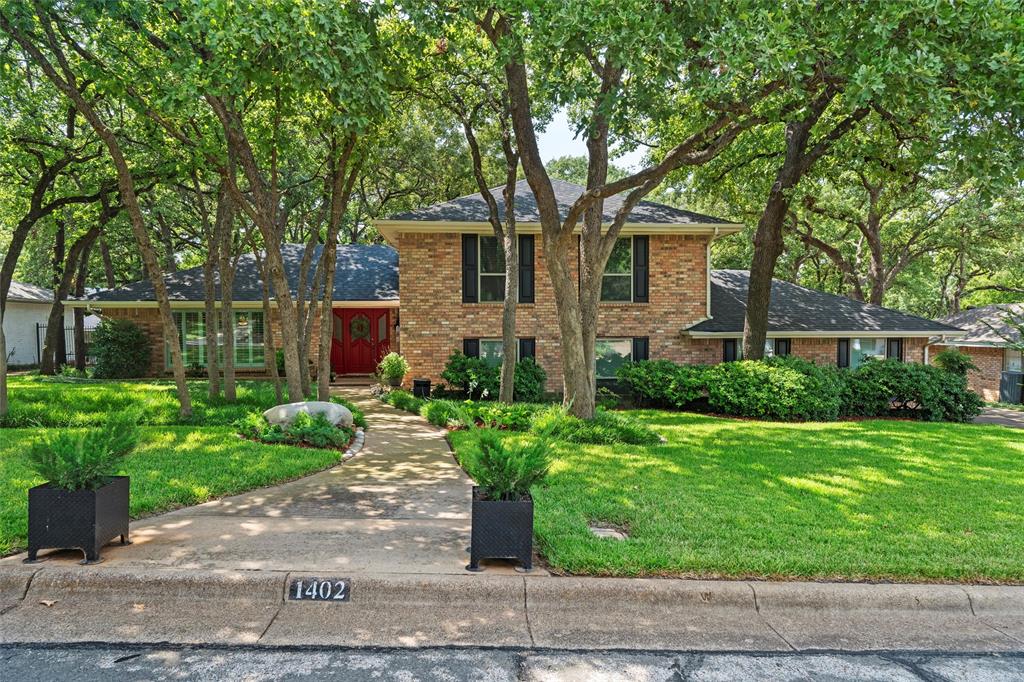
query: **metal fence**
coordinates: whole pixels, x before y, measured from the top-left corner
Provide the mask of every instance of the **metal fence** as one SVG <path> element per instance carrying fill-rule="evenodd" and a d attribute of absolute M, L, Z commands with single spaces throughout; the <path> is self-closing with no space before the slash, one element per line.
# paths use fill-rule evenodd
<path fill-rule="evenodd" d="M 72 364 L 76 362 L 74 335 L 74 327 L 64 327 L 64 333 L 66 352 L 66 364 Z M 36 323 L 36 336 L 37 364 L 41 362 L 42 352 L 45 342 L 48 324 Z M 86 364 L 92 364 L 94 360 L 94 356 L 90 353 L 93 329 L 85 329 L 85 336 L 86 358 Z"/>

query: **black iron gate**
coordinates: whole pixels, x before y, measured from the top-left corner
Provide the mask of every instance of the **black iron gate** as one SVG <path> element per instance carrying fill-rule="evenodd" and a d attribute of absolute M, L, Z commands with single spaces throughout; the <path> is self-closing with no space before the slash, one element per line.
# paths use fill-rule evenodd
<path fill-rule="evenodd" d="M 64 328 L 64 332 L 66 352 L 66 364 L 72 364 L 76 362 L 74 335 L 74 326 Z M 36 323 L 36 336 L 37 364 L 41 362 L 42 350 L 45 344 L 48 324 Z M 85 329 L 86 364 L 92 364 L 94 359 L 90 351 L 92 339 L 92 329 Z"/>

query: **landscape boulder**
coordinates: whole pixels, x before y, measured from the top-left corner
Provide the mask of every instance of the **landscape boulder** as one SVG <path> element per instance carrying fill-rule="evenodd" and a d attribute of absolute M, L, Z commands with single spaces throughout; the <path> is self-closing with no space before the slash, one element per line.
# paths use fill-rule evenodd
<path fill-rule="evenodd" d="M 298 414 L 305 413 L 314 416 L 322 414 L 335 426 L 352 427 L 353 423 L 353 416 L 350 410 L 344 406 L 336 403 L 320 401 L 306 401 L 279 405 L 267 410 L 262 414 L 270 425 L 290 426 Z"/>

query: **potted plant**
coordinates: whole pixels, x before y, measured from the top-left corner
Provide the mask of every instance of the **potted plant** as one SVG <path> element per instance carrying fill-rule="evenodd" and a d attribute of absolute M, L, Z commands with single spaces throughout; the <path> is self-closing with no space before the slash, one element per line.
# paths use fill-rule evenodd
<path fill-rule="evenodd" d="M 48 482 L 28 490 L 28 555 L 24 563 L 35 563 L 39 549 L 52 548 L 80 548 L 84 554 L 83 565 L 100 562 L 100 548 L 119 535 L 122 544 L 129 544 L 129 477 L 115 475 L 122 459 L 136 447 L 138 440 L 137 416 L 130 414 L 114 415 L 103 427 L 77 434 L 61 433 L 47 440 L 34 443 L 29 452 L 29 465 Z"/>
<path fill-rule="evenodd" d="M 550 465 L 549 448 L 545 437 L 527 443 L 508 445 L 497 429 L 471 427 L 477 434 L 477 451 L 467 458 L 468 472 L 477 483 L 472 492 L 472 522 L 469 571 L 481 571 L 480 560 L 486 558 L 518 559 L 524 572 L 532 569 L 533 504 L 530 489 L 546 476 Z M 472 424 L 472 419 L 462 418 L 463 423 Z"/>
<path fill-rule="evenodd" d="M 389 386 L 396 387 L 400 386 L 404 377 L 409 371 L 409 365 L 405 358 L 396 352 L 390 352 L 381 359 L 377 369 L 382 381 L 387 382 Z"/>

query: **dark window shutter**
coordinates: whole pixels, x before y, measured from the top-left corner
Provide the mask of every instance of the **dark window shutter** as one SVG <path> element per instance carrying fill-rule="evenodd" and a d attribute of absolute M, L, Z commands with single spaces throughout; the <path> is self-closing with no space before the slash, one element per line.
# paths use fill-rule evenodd
<path fill-rule="evenodd" d="M 789 339 L 775 339 L 775 355 L 782 357 L 789 356 L 791 353 L 791 343 Z"/>
<path fill-rule="evenodd" d="M 649 279 L 648 275 L 649 269 L 649 236 L 633 236 L 633 301 L 644 303 L 649 302 L 649 293 L 648 289 Z"/>
<path fill-rule="evenodd" d="M 837 366 L 841 368 L 848 368 L 850 365 L 850 339 L 839 339 L 837 343 Z"/>
<path fill-rule="evenodd" d="M 647 360 L 649 359 L 649 341 L 648 337 L 634 337 L 632 340 L 632 361 L 637 362 Z"/>
<path fill-rule="evenodd" d="M 462 234 L 462 302 L 467 303 L 473 303 L 478 302 L 478 236 L 473 234 Z"/>
<path fill-rule="evenodd" d="M 904 359 L 903 352 L 903 339 L 899 338 L 891 338 L 887 340 L 887 358 L 902 360 Z"/>
<path fill-rule="evenodd" d="M 535 303 L 534 276 L 534 235 L 520 235 L 518 244 L 519 250 L 519 303 Z"/>
<path fill-rule="evenodd" d="M 480 346 L 478 338 L 465 338 L 463 341 L 463 354 L 468 357 L 478 358 L 480 355 Z"/>
<path fill-rule="evenodd" d="M 521 338 L 518 340 L 519 352 L 519 359 L 530 358 L 535 358 L 535 352 L 536 344 L 534 338 Z"/>
<path fill-rule="evenodd" d="M 731 362 L 736 361 L 738 356 L 737 347 L 738 341 L 735 339 L 723 339 L 723 362 Z"/>

